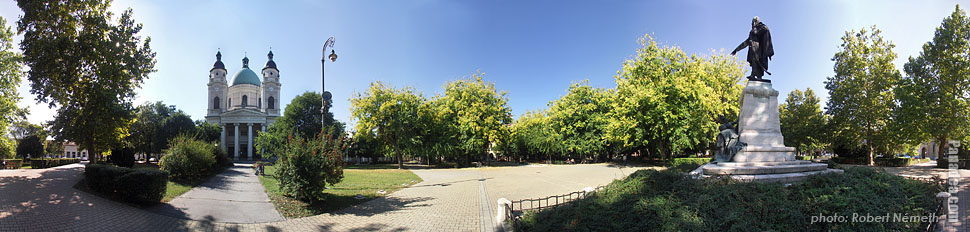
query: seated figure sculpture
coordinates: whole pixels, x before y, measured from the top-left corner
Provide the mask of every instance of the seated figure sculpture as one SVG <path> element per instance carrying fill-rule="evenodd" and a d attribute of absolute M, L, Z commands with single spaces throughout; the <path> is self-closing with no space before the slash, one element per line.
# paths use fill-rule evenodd
<path fill-rule="evenodd" d="M 738 121 L 729 121 L 723 116 L 719 116 L 718 121 L 722 123 L 719 127 L 720 132 L 718 135 L 716 140 L 717 152 L 715 156 L 715 163 L 726 162 L 730 162 L 734 155 L 744 147 L 747 144 L 739 141 L 739 135 L 737 129 Z"/>

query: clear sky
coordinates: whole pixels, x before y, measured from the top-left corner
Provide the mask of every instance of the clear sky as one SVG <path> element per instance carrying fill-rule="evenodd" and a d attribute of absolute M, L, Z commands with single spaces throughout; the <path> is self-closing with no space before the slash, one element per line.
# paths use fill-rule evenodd
<path fill-rule="evenodd" d="M 356 92 L 366 90 L 370 82 L 380 80 L 397 87 L 412 86 L 428 97 L 440 93 L 445 82 L 469 76 L 479 71 L 500 90 L 507 91 L 513 113 L 516 117 L 528 110 L 546 108 L 546 104 L 564 94 L 570 84 L 587 79 L 596 87 L 615 88 L 614 76 L 624 60 L 632 58 L 638 45 L 637 39 L 648 33 L 664 44 L 679 46 L 688 53 L 709 54 L 714 50 L 728 52 L 745 39 L 753 16 L 759 16 L 771 29 L 776 54 L 770 64 L 774 85 L 784 96 L 793 89 L 813 88 L 825 101 L 824 79 L 833 74 L 831 57 L 838 49 L 845 31 L 875 25 L 883 30 L 883 36 L 896 44 L 897 66 L 900 70 L 908 57 L 918 55 L 922 45 L 931 39 L 935 28 L 954 10 L 956 1 L 687 1 L 530 1 L 508 0 L 484 1 L 446 1 L 430 0 L 408 1 L 192 1 L 173 0 L 169 1 L 116 1 L 111 8 L 118 14 L 128 7 L 133 9 L 136 22 L 145 24 L 141 35 L 152 37 L 151 47 L 157 54 L 156 70 L 138 91 L 137 103 L 157 101 L 175 105 L 197 119 L 203 119 L 207 105 L 207 77 L 219 48 L 230 75 L 239 70 L 244 54 L 248 54 L 254 69 L 261 69 L 267 60 L 266 55 L 271 46 L 280 71 L 282 87 L 280 103 L 284 104 L 305 91 L 320 91 L 321 46 L 328 37 L 335 36 L 338 61 L 326 65 L 327 89 L 333 93 L 335 118 L 342 121 L 351 121 L 349 98 Z M 35 102 L 25 81 L 20 88 L 23 99 L 19 105 L 31 108 L 30 122 L 37 123 L 53 119 L 54 110 Z M 0 1 L 0 15 L 13 23 L 21 13 L 13 0 Z"/>

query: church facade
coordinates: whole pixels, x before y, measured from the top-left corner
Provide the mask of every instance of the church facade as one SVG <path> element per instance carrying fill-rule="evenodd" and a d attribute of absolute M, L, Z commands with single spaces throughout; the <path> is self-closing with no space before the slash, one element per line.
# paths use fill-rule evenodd
<path fill-rule="evenodd" d="M 254 71 L 249 68 L 249 60 L 247 56 L 242 59 L 242 67 L 227 81 L 228 71 L 221 59 L 221 52 L 217 52 L 216 61 L 209 73 L 206 122 L 219 124 L 223 129 L 220 137 L 223 150 L 227 152 L 230 159 L 237 160 L 260 160 L 253 143 L 260 132 L 265 132 L 267 126 L 275 121 L 280 115 L 280 106 L 279 98 L 280 92 L 279 71 L 273 59 L 273 54 L 271 50 L 267 55 L 268 61 L 261 71 L 262 79 Z"/>

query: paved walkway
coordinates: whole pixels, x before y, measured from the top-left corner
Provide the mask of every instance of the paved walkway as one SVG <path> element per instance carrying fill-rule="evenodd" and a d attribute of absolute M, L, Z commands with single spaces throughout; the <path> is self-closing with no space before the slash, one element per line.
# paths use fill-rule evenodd
<path fill-rule="evenodd" d="M 587 186 L 598 186 L 630 174 L 635 169 L 614 167 L 606 165 L 574 165 L 449 169 L 412 170 L 425 181 L 380 198 L 333 213 L 276 222 L 260 223 L 228 223 L 192 220 L 162 215 L 105 199 L 74 189 L 73 185 L 83 178 L 83 165 L 73 164 L 55 168 L 36 170 L 0 170 L 0 231 L 263 231 L 497 231 L 494 221 L 496 199 L 504 197 L 514 200 L 559 194 L 580 190 Z"/>
<path fill-rule="evenodd" d="M 243 223 L 272 222 L 285 220 L 270 201 L 253 169 L 251 164 L 236 163 L 234 167 L 229 168 L 189 191 L 166 204 L 159 204 L 148 209 L 159 214 L 188 219 L 207 221 Z"/>

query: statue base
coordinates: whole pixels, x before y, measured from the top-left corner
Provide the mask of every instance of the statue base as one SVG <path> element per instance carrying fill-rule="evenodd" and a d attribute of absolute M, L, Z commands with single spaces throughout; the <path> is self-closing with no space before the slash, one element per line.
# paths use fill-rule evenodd
<path fill-rule="evenodd" d="M 727 175 L 737 180 L 767 182 L 782 182 L 789 183 L 804 180 L 810 175 L 834 172 L 840 173 L 844 170 L 828 169 L 826 164 L 807 161 L 795 160 L 795 148 L 784 146 L 784 137 L 781 132 L 778 105 L 778 91 L 773 89 L 770 81 L 751 80 L 746 84 L 741 99 L 741 108 L 738 123 L 739 141 L 748 144 L 734 155 L 730 162 L 722 162 L 714 164 L 706 164 L 691 172 L 692 176 L 708 177 L 722 175 Z"/>

